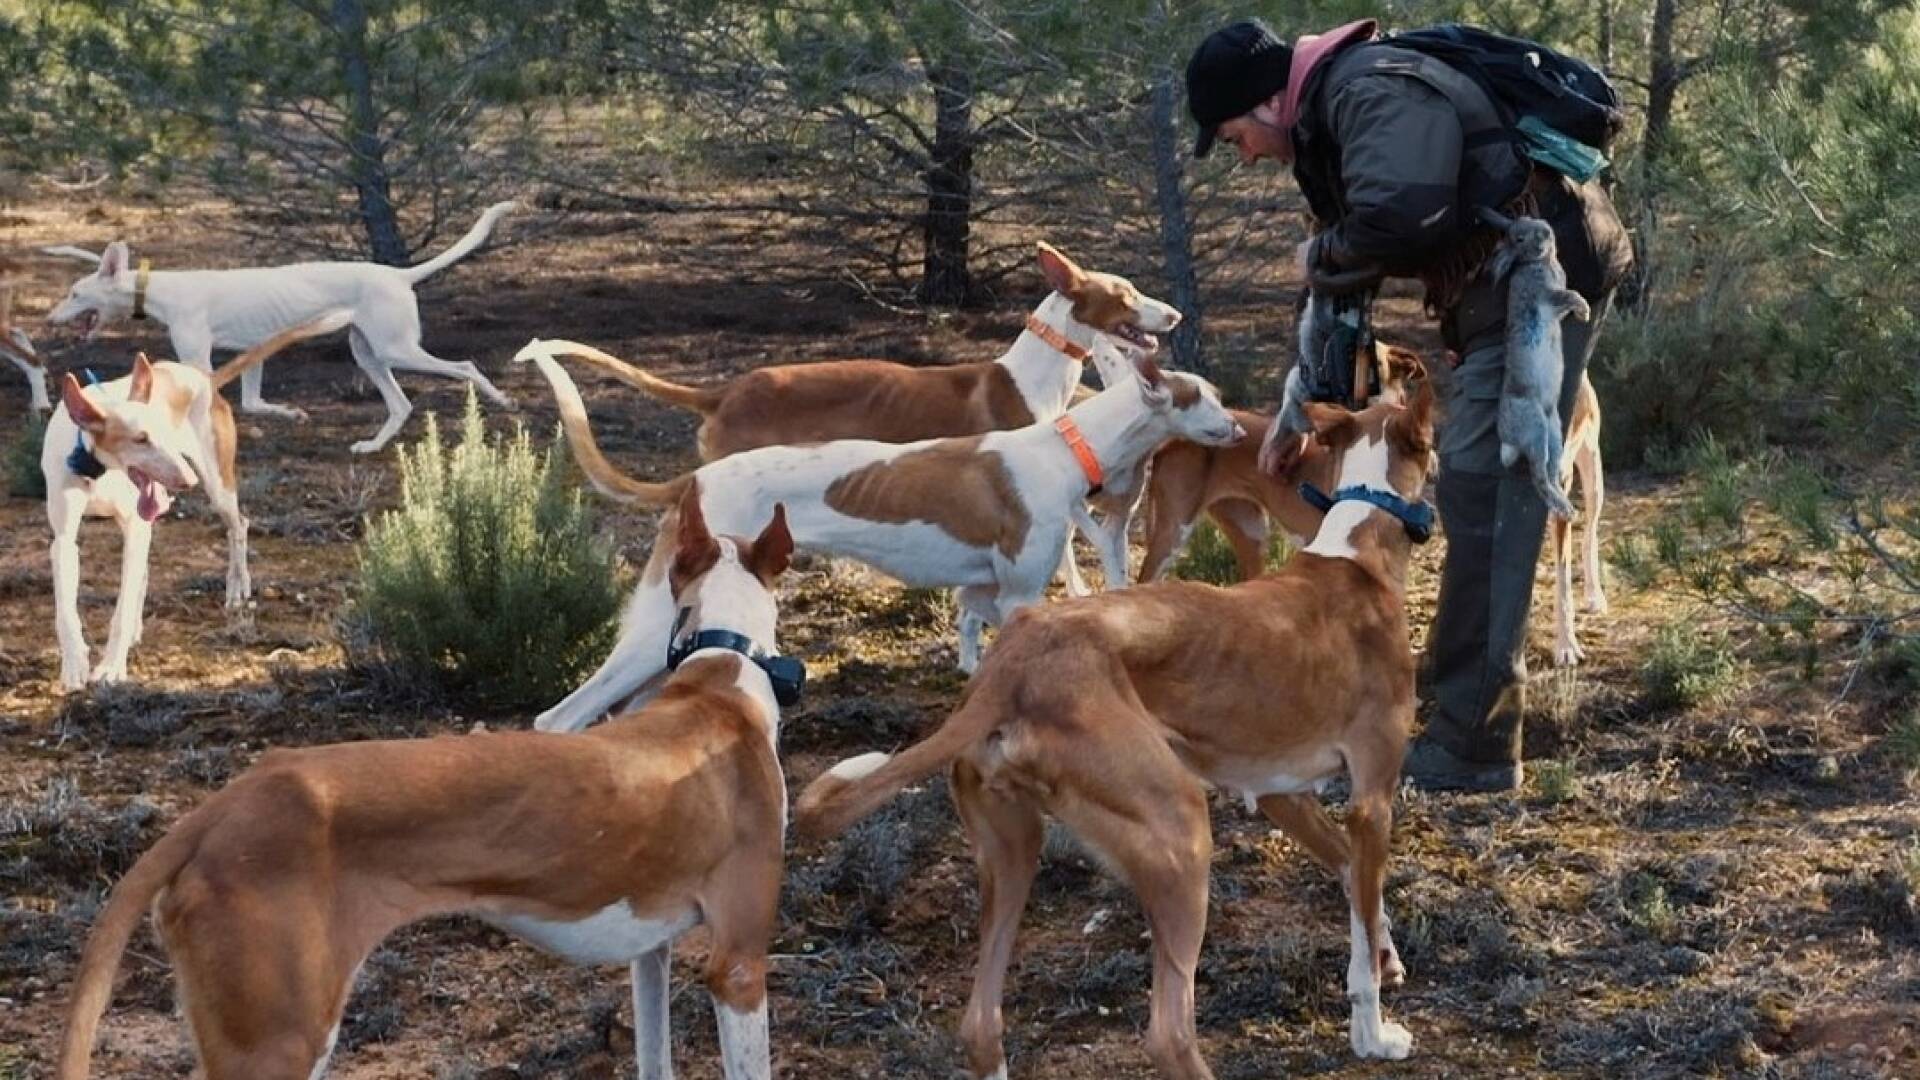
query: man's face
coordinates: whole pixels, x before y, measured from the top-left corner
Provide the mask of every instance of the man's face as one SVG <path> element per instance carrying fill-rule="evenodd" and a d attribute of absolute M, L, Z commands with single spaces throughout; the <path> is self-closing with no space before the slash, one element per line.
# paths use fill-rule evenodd
<path fill-rule="evenodd" d="M 1278 121 L 1278 97 L 1239 117 L 1223 122 L 1218 128 L 1217 141 L 1233 146 L 1244 166 L 1269 159 L 1284 163 L 1292 161 L 1292 146 L 1289 137 Z"/>

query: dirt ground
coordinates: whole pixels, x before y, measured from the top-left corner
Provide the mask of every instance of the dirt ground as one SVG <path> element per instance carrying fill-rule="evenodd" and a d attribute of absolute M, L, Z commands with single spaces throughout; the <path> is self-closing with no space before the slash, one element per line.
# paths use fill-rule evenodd
<path fill-rule="evenodd" d="M 1417 1038 L 1408 1063 L 1356 1063 L 1346 1037 L 1347 922 L 1338 885 L 1236 803 L 1218 798 L 1211 924 L 1198 978 L 1203 1050 L 1223 1080 L 1284 1076 L 1920 1076 L 1920 811 L 1911 782 L 1880 747 L 1888 702 L 1861 688 L 1841 699 L 1844 669 L 1809 676 L 1764 637 L 1736 633 L 1742 688 L 1721 703 L 1682 711 L 1655 707 L 1637 673 L 1654 628 L 1681 619 L 1706 633 L 1723 624 L 1673 589 L 1611 579 L 1612 613 L 1582 620 L 1589 662 L 1574 675 L 1550 672 L 1550 583 L 1543 563 L 1534 626 L 1537 711 L 1528 728 L 1534 780 L 1521 796 L 1402 796 L 1388 896 L 1410 977 L 1385 1005 Z M 66 697 L 57 690 L 44 513 L 37 500 L 0 497 L 0 1080 L 47 1075 L 71 971 L 103 892 L 169 823 L 269 747 L 525 724 L 526 717 L 462 711 L 400 687 L 367 684 L 346 667 L 333 625 L 350 594 L 362 517 L 396 498 L 391 454 L 357 459 L 346 447 L 376 430 L 384 411 L 336 341 L 291 350 L 267 368 L 267 398 L 308 409 L 308 423 L 242 418 L 242 503 L 252 518 L 256 607 L 245 620 L 222 616 L 222 532 L 203 499 L 190 494 L 156 531 L 146 625 L 127 688 Z M 489 422 L 549 434 L 556 419 L 542 381 L 505 361 L 531 335 L 577 337 L 679 378 L 708 379 L 778 361 L 866 354 L 923 363 L 989 357 L 1010 341 L 1033 294 L 991 313 L 925 320 L 866 305 L 834 281 L 768 283 L 718 257 L 774 243 L 763 221 L 670 217 L 541 219 L 508 219 L 501 245 L 420 288 L 430 351 L 480 363 L 520 407 Z M 781 1076 L 951 1077 L 977 936 L 975 873 L 942 786 L 934 783 L 829 847 L 792 852 L 771 984 L 775 1067 Z M 569 968 L 470 920 L 447 918 L 402 931 L 370 960 L 351 1001 L 332 1075 L 348 1078 L 631 1076 L 625 972 Z M 958 698 L 947 601 L 816 561 L 803 563 L 782 594 L 783 644 L 810 665 L 808 699 L 783 719 L 782 745 L 792 791 L 842 756 L 904 743 L 942 718 Z M 1088 1079 L 1145 1076 L 1146 927 L 1127 891 L 1059 836 L 1027 912 L 1006 1006 L 1013 1075 Z M 0 249 L 27 267 L 21 314 L 33 326 L 80 268 L 27 253 L 34 245 L 132 238 L 157 267 L 238 265 L 250 260 L 217 226 L 222 206 L 71 202 L 14 206 L 0 220 Z M 171 1078 L 194 1069 L 162 953 L 144 930 L 127 958 L 95 1066 L 102 1075 Z M 608 383 L 582 378 L 604 446 L 628 470 L 658 478 L 692 464 L 692 419 Z M 720 1075 L 696 932 L 678 951 L 673 1005 L 676 1065 L 695 1080 Z M 159 327 L 129 323 L 90 345 L 44 335 L 57 366 L 123 373 L 134 347 L 168 353 Z M 117 531 L 93 522 L 83 536 L 83 615 L 97 649 L 118 581 Z M 1680 484 L 1616 474 L 1603 532 L 1643 535 Z M 424 412 L 456 416 L 463 390 L 444 379 L 401 375 L 418 409 L 400 442 L 419 436 Z M 1266 310 L 1217 313 L 1285 344 L 1290 317 L 1277 286 Z M 651 517 L 608 508 L 604 520 L 636 563 L 652 539 Z M 1413 578 L 1416 640 L 1432 614 L 1438 543 L 1422 551 Z M 28 399 L 12 369 L 0 373 L 0 434 L 11 443 Z M 1421 341 L 1403 302 L 1390 331 Z"/>

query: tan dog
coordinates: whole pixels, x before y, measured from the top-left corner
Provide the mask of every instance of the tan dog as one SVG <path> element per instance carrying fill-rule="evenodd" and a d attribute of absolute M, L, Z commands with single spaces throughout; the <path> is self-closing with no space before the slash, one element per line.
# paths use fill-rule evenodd
<path fill-rule="evenodd" d="M 841 763 L 809 785 L 796 806 L 795 828 L 811 836 L 835 835 L 909 785 L 950 764 L 953 794 L 974 850 L 981 879 L 981 960 L 960 1035 L 974 1076 L 1005 1078 L 1000 999 L 1018 920 L 1037 868 L 1047 814 L 1065 823 L 1132 886 L 1146 910 L 1155 955 L 1148 1051 L 1164 1076 L 1193 1080 L 1212 1076 L 1199 1053 L 1194 1023 L 1194 978 L 1206 922 L 1211 837 L 1205 786 L 1238 791 L 1348 885 L 1353 938 L 1348 980 L 1354 1050 L 1365 1057 L 1404 1058 L 1412 1036 L 1380 1015 L 1379 986 L 1401 975 L 1382 904 L 1392 802 L 1414 709 L 1414 669 L 1404 608 L 1412 523 L 1432 512 L 1416 505 L 1432 463 L 1432 391 L 1422 386 L 1410 406 L 1376 405 L 1356 415 L 1334 406 L 1305 406 L 1317 437 L 1335 460 L 1339 488 L 1363 487 L 1399 508 L 1392 513 L 1356 498 L 1335 503 L 1309 546 L 1275 574 L 1231 588 L 1172 581 L 1024 610 L 1007 624 L 953 716 L 930 737 L 896 755 L 868 754 Z M 1324 814 L 1312 791 L 1344 769 L 1353 787 L 1344 836 Z"/>
<path fill-rule="evenodd" d="M 1235 552 L 1241 581 L 1250 580 L 1265 572 L 1266 547 L 1274 522 L 1298 545 L 1314 535 L 1324 514 L 1301 498 L 1299 485 L 1306 482 L 1328 491 L 1334 488 L 1333 458 L 1313 444 L 1299 452 L 1286 476 L 1278 480 L 1258 468 L 1258 454 L 1271 418 L 1235 411 L 1235 416 L 1250 433 L 1249 441 L 1235 446 L 1210 448 L 1183 441 L 1171 442 L 1152 458 L 1145 497 L 1148 543 L 1138 580 L 1156 581 L 1184 547 L 1201 512 L 1211 517 Z M 1375 402 L 1405 403 L 1409 386 L 1425 377 L 1424 364 L 1413 350 L 1377 343 L 1379 369 L 1385 372 L 1382 392 Z M 1110 514 L 1104 524 L 1114 527 Z"/>
<path fill-rule="evenodd" d="M 1600 451 L 1601 412 L 1597 396 L 1590 379 L 1583 376 L 1573 409 L 1564 446 L 1560 480 L 1562 491 L 1571 492 L 1577 472 L 1584 505 L 1582 523 L 1585 529 L 1582 570 L 1585 593 L 1584 611 L 1597 614 L 1607 612 L 1609 604 L 1604 592 L 1599 551 L 1599 525 L 1605 502 L 1605 480 Z M 1572 599 L 1572 521 L 1554 516 L 1548 521 L 1556 568 L 1556 641 L 1553 658 L 1557 666 L 1571 666 L 1584 661 L 1584 652 L 1576 638 Z"/>
<path fill-rule="evenodd" d="M 12 281 L 0 281 L 0 352 L 20 370 L 29 383 L 32 408 L 43 413 L 51 409 L 46 382 L 45 360 L 38 354 L 25 331 L 13 325 L 12 313 L 17 283 Z"/>
<path fill-rule="evenodd" d="M 765 971 L 781 876 L 786 794 L 775 746 L 779 714 L 769 675 L 735 648 L 703 647 L 705 631 L 733 632 L 763 655 L 772 646 L 776 612 L 770 588 L 793 550 L 781 511 L 755 541 L 711 536 L 690 493 L 645 574 L 666 583 L 685 615 L 674 641 L 694 647 L 650 706 L 575 737 L 509 732 L 274 751 L 178 823 L 127 872 L 101 913 L 76 977 L 57 1077 L 82 1080 L 120 956 L 149 904 L 178 976 L 179 994 L 209 1080 L 303 1080 L 323 1074 L 355 972 L 377 944 L 398 927 L 433 915 L 468 912 L 577 963 L 634 962 L 639 1075 L 652 1080 L 670 1075 L 666 1022 L 668 949 L 677 935 L 703 921 L 713 933 L 708 969 L 727 1080 L 770 1077 Z"/>
<path fill-rule="evenodd" d="M 1024 330 L 1005 354 L 991 362 L 921 367 L 880 360 L 853 360 L 775 365 L 758 369 L 717 387 L 691 387 L 665 380 L 599 350 L 563 340 L 542 343 L 553 355 L 574 357 L 659 400 L 702 414 L 696 445 L 704 463 L 759 447 L 857 439 L 899 443 L 1015 429 L 1064 414 L 1088 358 L 1101 364 L 1102 383 L 1129 370 L 1110 342 L 1147 355 L 1158 349 L 1155 335 L 1174 329 L 1181 317 L 1171 306 L 1141 294 L 1129 281 L 1117 275 L 1087 272 L 1051 246 L 1041 242 L 1037 258 L 1052 292 L 1031 315 Z"/>
<path fill-rule="evenodd" d="M 252 594 L 247 562 L 247 521 L 239 507 L 236 468 L 237 439 L 232 410 L 218 390 L 294 342 L 342 328 L 349 313 L 336 310 L 272 336 L 210 375 L 176 362 L 151 363 L 140 353 L 130 376 L 84 389 L 70 372 L 64 378 L 61 403 L 49 421 L 41 454 L 48 518 L 53 534 L 51 550 L 56 636 L 61 650 L 61 688 L 76 691 L 90 681 L 117 681 L 126 678 L 129 651 L 141 636 L 152 525 L 171 505 L 171 492 L 201 484 L 226 526 L 228 543 L 226 607 L 241 607 Z M 86 516 L 112 516 L 119 522 L 123 535 L 120 591 L 100 664 L 88 672 L 89 653 L 79 611 L 79 530 Z"/>

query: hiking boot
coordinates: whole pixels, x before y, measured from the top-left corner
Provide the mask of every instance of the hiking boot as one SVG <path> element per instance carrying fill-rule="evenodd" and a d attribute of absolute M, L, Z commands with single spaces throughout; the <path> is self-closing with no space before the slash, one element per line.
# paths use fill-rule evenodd
<path fill-rule="evenodd" d="M 1411 745 L 1402 765 L 1402 777 L 1416 787 L 1428 791 L 1471 792 L 1502 792 L 1519 790 L 1524 781 L 1524 768 L 1519 761 L 1500 763 L 1477 762 L 1461 758 L 1424 735 Z"/>

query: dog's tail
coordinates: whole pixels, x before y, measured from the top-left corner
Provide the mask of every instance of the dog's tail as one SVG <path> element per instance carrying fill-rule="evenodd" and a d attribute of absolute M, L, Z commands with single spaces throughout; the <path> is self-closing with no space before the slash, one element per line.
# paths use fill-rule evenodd
<path fill-rule="evenodd" d="M 994 729 L 1001 713 L 982 696 L 970 695 L 939 729 L 925 739 L 894 755 L 874 752 L 843 760 L 809 784 L 795 804 L 793 826 L 797 834 L 812 839 L 824 839 L 836 836 L 892 799 L 901 789 L 918 782 L 947 765 Z"/>
<path fill-rule="evenodd" d="M 517 207 L 517 202 L 509 200 L 496 203 L 489 207 L 471 229 L 449 249 L 432 259 L 402 271 L 409 284 L 417 283 L 443 270 L 471 254 L 485 242 L 500 218 Z"/>
<path fill-rule="evenodd" d="M 691 387 L 661 378 L 596 348 L 571 341 L 554 339 L 540 342 L 549 355 L 577 357 L 623 383 L 666 403 L 710 415 L 725 396 L 724 389 Z"/>
<path fill-rule="evenodd" d="M 283 331 L 239 355 L 209 376 L 210 384 L 216 391 L 230 383 L 245 371 L 258 365 L 288 346 L 302 340 L 343 329 L 352 322 L 353 311 L 347 307 L 330 310 L 313 319 Z"/>
<path fill-rule="evenodd" d="M 183 866 L 194 856 L 212 819 L 205 804 L 176 825 L 146 852 L 116 885 L 97 918 L 81 958 L 68 1007 L 64 1037 L 54 1076 L 59 1080 L 86 1080 L 99 1022 L 109 1002 L 120 958 L 155 896 L 170 883 Z"/>
<path fill-rule="evenodd" d="M 533 339 L 514 356 L 515 363 L 533 361 L 547 380 L 554 393 L 565 435 L 575 459 L 593 486 L 605 496 L 623 503 L 660 507 L 676 504 L 695 474 L 688 473 L 660 484 L 638 480 L 621 472 L 604 457 L 595 441 L 583 401 L 574 382 L 550 351 L 556 343 Z"/>

